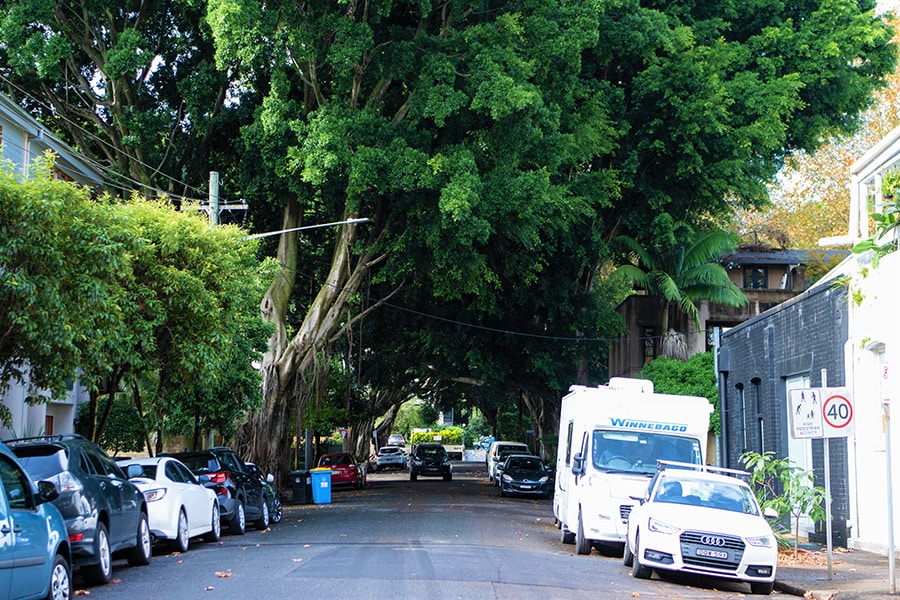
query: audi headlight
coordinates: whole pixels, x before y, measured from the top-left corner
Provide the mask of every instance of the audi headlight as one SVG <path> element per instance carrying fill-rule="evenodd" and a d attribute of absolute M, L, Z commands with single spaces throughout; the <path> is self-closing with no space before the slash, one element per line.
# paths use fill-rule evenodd
<path fill-rule="evenodd" d="M 745 538 L 750 545 L 760 547 L 771 547 L 774 543 L 774 536 L 765 535 L 767 536 L 751 537 Z"/>
<path fill-rule="evenodd" d="M 539 483 L 544 484 L 542 483 L 547 483 L 549 480 L 549 476 L 545 476 L 541 478 L 540 477 Z"/>
<path fill-rule="evenodd" d="M 649 518 L 648 527 L 651 531 L 659 533 L 672 535 L 680 533 L 680 528 L 668 524 L 653 518 Z"/>
<path fill-rule="evenodd" d="M 503 481 L 508 483 L 512 481 L 512 477 L 508 475 L 505 474 L 501 476 Z"/>

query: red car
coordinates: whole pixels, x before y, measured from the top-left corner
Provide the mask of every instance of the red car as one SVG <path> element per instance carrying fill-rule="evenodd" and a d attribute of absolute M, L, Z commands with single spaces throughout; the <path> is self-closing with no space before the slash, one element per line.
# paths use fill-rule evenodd
<path fill-rule="evenodd" d="M 365 473 L 363 467 L 356 462 L 351 454 L 347 453 L 333 453 L 323 455 L 319 458 L 317 466 L 330 468 L 332 471 L 331 481 L 333 486 L 342 485 L 351 485 L 358 489 L 365 485 Z"/>

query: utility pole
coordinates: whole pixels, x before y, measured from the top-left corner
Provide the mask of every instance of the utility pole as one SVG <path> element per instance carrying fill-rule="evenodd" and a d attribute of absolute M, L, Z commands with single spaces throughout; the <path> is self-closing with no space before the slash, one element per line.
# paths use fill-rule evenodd
<path fill-rule="evenodd" d="M 218 225 L 219 215 L 219 173 L 211 170 L 209 180 L 209 191 L 210 221 L 212 227 L 216 227 Z"/>

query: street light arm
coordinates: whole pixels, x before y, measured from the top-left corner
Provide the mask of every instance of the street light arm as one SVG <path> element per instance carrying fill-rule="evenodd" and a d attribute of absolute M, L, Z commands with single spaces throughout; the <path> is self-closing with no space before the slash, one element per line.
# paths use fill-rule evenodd
<path fill-rule="evenodd" d="M 255 239 L 277 235 L 297 231 L 313 229 L 339 225 L 353 225 L 370 222 L 370 218 L 358 218 L 348 220 L 300 227 L 263 233 L 249 235 L 246 239 Z"/>

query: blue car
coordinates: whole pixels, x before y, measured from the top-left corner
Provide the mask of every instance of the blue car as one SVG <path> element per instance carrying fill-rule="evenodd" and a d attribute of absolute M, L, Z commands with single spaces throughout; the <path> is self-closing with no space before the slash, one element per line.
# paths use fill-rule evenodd
<path fill-rule="evenodd" d="M 0 598 L 66 600 L 72 597 L 72 570 L 71 555 L 66 526 L 62 516 L 52 502 L 59 495 L 55 484 L 42 480 L 36 485 L 16 457 L 4 443 L 0 442 Z"/>

